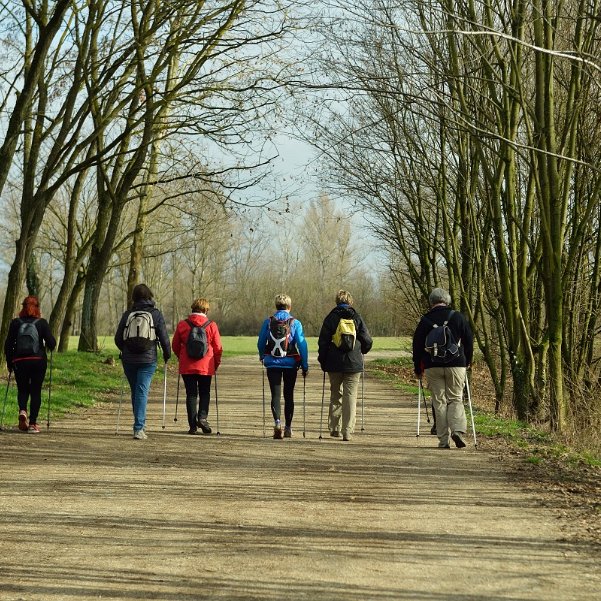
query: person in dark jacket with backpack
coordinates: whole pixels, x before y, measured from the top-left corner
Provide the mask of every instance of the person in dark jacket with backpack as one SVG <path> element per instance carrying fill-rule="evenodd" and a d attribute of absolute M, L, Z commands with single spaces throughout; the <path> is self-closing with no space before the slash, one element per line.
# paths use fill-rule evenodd
<path fill-rule="evenodd" d="M 467 368 L 471 365 L 473 354 L 473 334 L 467 319 L 460 313 L 450 308 L 451 298 L 447 291 L 440 288 L 434 288 L 429 296 L 430 311 L 421 317 L 413 338 L 413 359 L 415 373 L 421 380 L 424 370 L 431 393 L 439 448 L 450 448 L 449 435 L 458 448 L 466 447 L 465 436 L 467 421 L 463 401 L 463 393 Z M 445 324 L 448 328 L 450 335 L 445 334 L 444 329 Z"/>
<path fill-rule="evenodd" d="M 353 299 L 350 293 L 340 289 L 336 295 L 336 306 L 324 319 L 318 339 L 318 360 L 323 371 L 328 373 L 330 385 L 330 399 L 328 421 L 331 437 L 339 437 L 342 433 L 343 441 L 349 441 L 354 431 L 356 416 L 356 404 L 359 384 L 364 368 L 364 355 L 371 350 L 373 342 L 367 327 L 359 313 L 353 307 Z"/>
<path fill-rule="evenodd" d="M 18 393 L 19 417 L 19 430 L 35 434 L 41 432 L 37 421 L 42 402 L 41 391 L 47 368 L 47 360 L 46 347 L 52 352 L 56 346 L 56 341 L 51 332 L 47 321 L 41 317 L 39 302 L 36 296 L 27 296 L 24 300 L 18 317 L 11 321 L 4 348 L 9 373 L 14 370 Z M 29 417 L 27 411 L 28 398 L 30 400 Z"/>
<path fill-rule="evenodd" d="M 152 378 L 156 370 L 158 361 L 157 346 L 161 347 L 165 364 L 169 360 L 171 353 L 171 347 L 163 315 L 155 305 L 152 292 L 145 284 L 139 284 L 134 287 L 132 295 L 132 308 L 123 314 L 117 329 L 114 339 L 116 345 L 119 349 L 124 371 L 130 386 L 134 421 L 133 425 L 134 439 L 143 440 L 148 437 L 145 431 L 146 411 L 149 391 Z"/>
<path fill-rule="evenodd" d="M 260 360 L 266 370 L 271 393 L 271 408 L 274 421 L 274 439 L 290 438 L 292 434 L 292 422 L 294 411 L 294 389 L 297 377 L 298 369 L 301 368 L 303 377 L 308 375 L 308 348 L 301 322 L 290 315 L 291 305 L 291 298 L 285 294 L 278 294 L 275 299 L 276 312 L 263 322 L 259 335 L 257 345 Z M 281 408 L 282 380 L 283 384 L 285 426 L 283 432 L 281 426 Z"/>
<path fill-rule="evenodd" d="M 186 391 L 186 404 L 190 435 L 198 434 L 198 427 L 206 434 L 210 434 L 212 430 L 208 422 L 211 382 L 220 364 L 223 351 L 220 338 L 220 334 L 216 323 L 206 317 L 210 307 L 208 300 L 204 298 L 198 298 L 191 305 L 192 312 L 187 319 L 180 321 L 177 326 L 172 341 L 172 348 L 179 361 L 179 373 L 183 379 Z"/>

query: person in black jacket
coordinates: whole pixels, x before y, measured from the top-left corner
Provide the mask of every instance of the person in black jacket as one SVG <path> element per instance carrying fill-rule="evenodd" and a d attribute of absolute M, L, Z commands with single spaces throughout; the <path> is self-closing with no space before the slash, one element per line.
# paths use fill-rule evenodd
<path fill-rule="evenodd" d="M 471 364 L 473 355 L 473 334 L 467 319 L 460 313 L 452 310 L 450 294 L 441 288 L 435 288 L 429 295 L 430 310 L 420 320 L 413 337 L 413 359 L 415 373 L 420 380 L 425 372 L 432 395 L 433 410 L 435 414 L 436 431 L 439 441 L 438 448 L 450 448 L 449 434 L 457 447 L 462 448 L 466 446 L 464 438 L 467 426 L 467 421 L 463 401 L 463 389 L 465 384 L 466 370 Z M 438 363 L 426 349 L 426 338 L 435 325 L 442 326 L 446 320 L 458 348 L 456 354 L 450 355 L 444 363 Z"/>
<path fill-rule="evenodd" d="M 171 353 L 171 347 L 163 315 L 155 305 L 152 292 L 145 284 L 139 284 L 134 287 L 132 295 L 133 307 L 123 314 L 119 324 L 114 338 L 116 346 L 120 349 L 124 372 L 130 385 L 134 422 L 133 427 L 134 439 L 143 440 L 147 438 L 145 430 L 147 400 L 151 381 L 157 367 L 157 344 L 161 347 L 165 363 L 169 360 Z"/>
<path fill-rule="evenodd" d="M 41 317 L 40 307 L 38 298 L 34 296 L 28 296 L 24 299 L 19 317 L 11 321 L 4 348 L 9 373 L 14 370 L 18 393 L 19 417 L 19 429 L 31 433 L 39 433 L 40 429 L 37 420 L 41 405 L 41 391 L 47 368 L 46 347 L 52 352 L 56 346 L 56 341 L 51 332 L 47 321 Z M 28 398 L 30 401 L 30 410 L 28 418 L 27 409 Z"/>
<path fill-rule="evenodd" d="M 331 437 L 339 437 L 341 433 L 344 441 L 349 441 L 354 430 L 356 417 L 356 403 L 359 383 L 364 367 L 364 356 L 371 350 L 373 342 L 366 325 L 357 311 L 352 307 L 353 301 L 351 294 L 344 290 L 339 290 L 336 296 L 336 306 L 325 318 L 318 338 L 318 360 L 323 371 L 328 373 L 330 384 L 330 399 L 328 423 Z M 350 323 L 350 329 L 354 328 L 355 340 L 352 340 L 353 333 L 344 334 L 353 343 L 345 347 L 336 337 L 340 321 Z"/>

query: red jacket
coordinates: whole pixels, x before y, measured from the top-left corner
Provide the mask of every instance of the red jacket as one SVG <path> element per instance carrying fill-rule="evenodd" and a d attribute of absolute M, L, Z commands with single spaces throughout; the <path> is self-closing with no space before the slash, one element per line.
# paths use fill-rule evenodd
<path fill-rule="evenodd" d="M 172 349 L 179 360 L 179 374 L 188 374 L 214 375 L 221 362 L 222 353 L 223 351 L 221 343 L 219 331 L 216 322 L 211 322 L 206 329 L 207 340 L 209 346 L 207 354 L 202 359 L 193 359 L 188 356 L 186 348 L 186 344 L 191 327 L 186 320 L 182 320 L 178 324 L 172 340 Z M 187 319 L 196 325 L 203 325 L 208 319 L 206 315 L 197 313 L 191 313 Z"/>

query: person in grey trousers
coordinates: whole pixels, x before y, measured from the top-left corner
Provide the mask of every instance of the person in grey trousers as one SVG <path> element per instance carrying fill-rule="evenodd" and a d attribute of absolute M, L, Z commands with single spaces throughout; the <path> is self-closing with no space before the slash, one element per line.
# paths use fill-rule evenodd
<path fill-rule="evenodd" d="M 439 441 L 438 447 L 444 449 L 450 448 L 449 435 L 458 449 L 466 447 L 465 436 L 467 421 L 463 401 L 463 392 L 467 370 L 471 365 L 473 354 L 473 334 L 466 317 L 451 308 L 451 298 L 448 292 L 441 288 L 434 288 L 429 296 L 430 309 L 420 320 L 413 336 L 413 354 L 414 370 L 417 377 L 421 379 L 425 373 L 432 396 L 433 409 L 436 417 L 436 433 Z M 443 365 L 434 363 L 432 356 L 426 349 L 426 339 L 434 324 L 441 326 L 446 322 L 457 344 L 459 352 Z"/>
<path fill-rule="evenodd" d="M 355 428 L 357 395 L 361 376 L 364 369 L 364 355 L 371 350 L 373 342 L 368 329 L 362 317 L 353 307 L 353 298 L 347 290 L 338 290 L 335 300 L 336 305 L 325 318 L 321 328 L 318 340 L 318 360 L 322 370 L 328 374 L 330 385 L 330 403 L 328 417 L 330 436 L 338 438 L 342 435 L 343 441 L 350 441 Z M 337 346 L 334 341 L 334 336 L 341 320 L 353 321 L 356 339 L 352 349 L 345 350 Z"/>

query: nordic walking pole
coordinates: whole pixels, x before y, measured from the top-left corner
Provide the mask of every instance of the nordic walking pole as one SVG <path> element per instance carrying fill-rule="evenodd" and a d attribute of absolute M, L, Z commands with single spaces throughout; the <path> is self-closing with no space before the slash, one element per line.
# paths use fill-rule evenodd
<path fill-rule="evenodd" d="M 50 351 L 50 360 L 49 381 L 48 396 L 47 419 L 47 430 L 49 430 L 50 424 L 50 416 L 51 396 L 52 382 L 53 360 L 53 351 Z"/>
<path fill-rule="evenodd" d="M 474 447 L 477 448 L 477 443 L 475 427 L 471 397 L 469 382 L 468 378 L 466 373 L 465 386 L 467 394 L 468 402 L 470 413 L 472 429 L 474 441 Z"/>
<path fill-rule="evenodd" d="M 266 435 L 266 421 L 265 398 L 265 368 L 263 364 L 262 365 L 262 392 L 263 414 L 263 436 L 265 439 Z"/>
<path fill-rule="evenodd" d="M 364 389 L 365 367 L 365 363 L 364 356 L 362 353 L 362 364 L 361 387 L 362 400 L 361 405 L 361 429 L 362 433 L 365 430 L 364 425 Z"/>
<path fill-rule="evenodd" d="M 306 374 L 307 373 L 303 372 L 303 438 L 307 437 L 306 436 Z"/>
<path fill-rule="evenodd" d="M 3 430 L 4 420 L 8 394 L 12 372 L 13 371 L 9 371 L 8 376 L 6 389 L 5 396 L 3 404 L 2 415 L 0 421 L 0 430 Z"/>
<path fill-rule="evenodd" d="M 427 421 L 429 424 L 430 422 L 430 418 L 429 414 L 428 407 L 425 395 L 425 392 L 423 388 L 423 383 L 420 377 L 420 382 L 422 386 L 422 397 L 426 413 Z"/>
<path fill-rule="evenodd" d="M 417 420 L 417 424 L 416 437 L 420 437 L 420 431 L 421 409 L 421 397 L 423 389 L 422 388 L 422 380 L 421 376 L 422 375 L 418 376 L 418 405 Z"/>
<path fill-rule="evenodd" d="M 321 408 L 320 427 L 319 440 L 322 440 L 322 433 L 323 415 L 324 409 L 325 387 L 325 383 L 326 373 L 324 370 L 323 376 L 322 397 Z"/>
<path fill-rule="evenodd" d="M 176 404 L 175 411 L 174 422 L 177 422 L 177 415 L 179 399 L 180 378 L 180 374 L 178 373 L 177 387 L 176 390 Z"/>
<path fill-rule="evenodd" d="M 162 425 L 162 429 L 165 430 L 166 406 L 167 384 L 167 362 L 165 362 L 164 367 L 164 371 L 163 394 L 163 402 Z"/>
<path fill-rule="evenodd" d="M 122 405 L 123 397 L 124 397 L 125 383 L 126 378 L 125 374 L 123 375 L 122 384 L 120 398 L 119 402 L 118 411 L 116 430 L 115 434 L 117 435 L 119 431 L 120 418 Z"/>
<path fill-rule="evenodd" d="M 217 430 L 217 436 L 220 436 L 219 417 L 218 396 L 217 378 L 217 374 L 216 372 L 214 376 L 215 390 L 215 402 L 216 408 Z"/>

